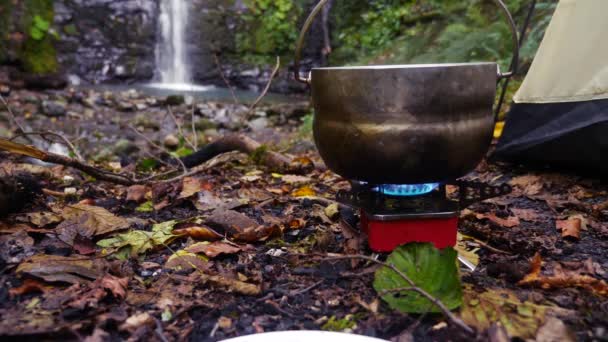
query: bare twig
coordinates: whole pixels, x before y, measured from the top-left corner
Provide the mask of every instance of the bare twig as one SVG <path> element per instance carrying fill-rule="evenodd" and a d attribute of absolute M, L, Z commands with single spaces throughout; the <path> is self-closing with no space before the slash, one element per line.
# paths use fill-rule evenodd
<path fill-rule="evenodd" d="M 325 260 L 343 260 L 360 259 L 369 261 L 381 265 L 390 269 L 396 273 L 411 286 L 407 287 L 388 290 L 392 292 L 413 291 L 423 296 L 440 309 L 450 322 L 470 334 L 475 334 L 474 330 L 451 312 L 441 301 L 430 294 L 426 291 L 419 287 L 404 273 L 395 266 L 395 265 L 380 261 L 368 256 L 360 255 L 346 255 L 344 256 L 337 256 L 325 257 Z M 384 293 L 380 293 L 381 297 Z"/>
<path fill-rule="evenodd" d="M 179 133 L 181 136 L 185 141 L 193 150 L 197 150 L 196 146 L 194 146 L 193 142 L 192 144 L 185 134 L 180 123 L 179 122 L 177 118 L 173 112 L 171 106 L 167 107 L 169 113 L 177 128 Z"/>
<path fill-rule="evenodd" d="M 245 118 L 248 121 L 253 114 L 254 110 L 257 106 L 267 94 L 270 89 L 271 85 L 279 70 L 281 65 L 279 56 L 277 56 L 276 59 L 276 64 L 271 74 L 267 84 L 265 88 L 255 101 L 252 103 Z"/>
<path fill-rule="evenodd" d="M 226 86 L 230 91 L 235 104 L 238 105 L 240 104 L 233 87 L 228 80 L 225 75 L 222 68 L 219 58 L 217 54 L 214 54 L 214 60 L 217 68 L 222 79 Z"/>
<path fill-rule="evenodd" d="M 2 95 L 0 95 L 0 100 L 6 108 L 9 114 L 9 115 L 16 126 L 18 127 L 21 132 L 26 132 L 26 131 L 23 127 L 18 121 L 7 101 L 6 101 Z"/>

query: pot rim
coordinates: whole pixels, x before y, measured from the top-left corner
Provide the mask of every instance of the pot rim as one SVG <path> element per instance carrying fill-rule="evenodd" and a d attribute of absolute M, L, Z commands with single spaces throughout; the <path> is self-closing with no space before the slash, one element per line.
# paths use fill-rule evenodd
<path fill-rule="evenodd" d="M 312 71 L 316 71 L 317 70 L 321 71 L 328 70 L 326 71 L 337 70 L 380 70 L 403 69 L 426 68 L 435 68 L 440 67 L 453 68 L 474 66 L 499 65 L 495 62 L 472 62 L 468 63 L 440 63 L 418 64 L 406 64 L 384 65 L 355 66 L 345 66 L 327 67 L 323 67 L 313 68 Z"/>

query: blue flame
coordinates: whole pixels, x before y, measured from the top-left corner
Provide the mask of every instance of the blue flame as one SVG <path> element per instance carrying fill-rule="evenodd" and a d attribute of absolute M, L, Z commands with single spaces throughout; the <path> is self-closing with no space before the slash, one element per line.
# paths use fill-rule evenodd
<path fill-rule="evenodd" d="M 438 183 L 426 183 L 424 184 L 405 184 L 401 185 L 397 184 L 386 184 L 379 186 L 373 188 L 374 191 L 379 192 L 386 195 L 395 196 L 414 196 L 423 195 L 431 192 L 438 188 L 440 184 Z"/>

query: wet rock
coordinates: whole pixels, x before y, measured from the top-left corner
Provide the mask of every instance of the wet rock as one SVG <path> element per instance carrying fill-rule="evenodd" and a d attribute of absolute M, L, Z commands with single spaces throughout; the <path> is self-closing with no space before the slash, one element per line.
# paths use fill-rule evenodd
<path fill-rule="evenodd" d="M 177 149 L 179 146 L 180 142 L 178 138 L 174 135 L 173 134 L 169 134 L 164 138 L 163 143 L 166 148 L 173 149 Z"/>
<path fill-rule="evenodd" d="M 181 105 L 185 103 L 185 99 L 184 96 L 180 95 L 171 95 L 167 96 L 164 102 L 166 106 L 177 106 Z"/>
<path fill-rule="evenodd" d="M 145 103 L 141 102 L 137 102 L 136 104 L 135 102 L 135 109 L 138 111 L 142 111 L 148 108 L 148 105 Z"/>
<path fill-rule="evenodd" d="M 67 112 L 67 107 L 65 103 L 54 101 L 50 101 L 46 100 L 42 102 L 41 106 L 41 110 L 45 115 L 53 117 L 57 117 L 64 116 Z"/>

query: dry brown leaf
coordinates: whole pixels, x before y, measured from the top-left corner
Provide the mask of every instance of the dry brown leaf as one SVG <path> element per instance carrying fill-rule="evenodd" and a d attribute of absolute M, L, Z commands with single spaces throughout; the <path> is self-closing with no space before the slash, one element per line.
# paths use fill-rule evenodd
<path fill-rule="evenodd" d="M 297 175 L 283 175 L 281 178 L 282 181 L 289 184 L 294 184 L 309 183 L 313 180 L 309 177 Z"/>
<path fill-rule="evenodd" d="M 511 212 L 517 217 L 522 220 L 532 222 L 538 221 L 539 217 L 539 213 L 536 210 L 532 209 L 526 209 L 510 208 Z"/>
<path fill-rule="evenodd" d="M 123 299 L 126 297 L 126 293 L 128 284 L 128 277 L 120 278 L 107 274 L 104 277 L 99 280 L 99 286 L 112 293 L 116 298 Z"/>
<path fill-rule="evenodd" d="M 180 195 L 177 197 L 181 199 L 184 198 L 188 198 L 196 194 L 202 190 L 209 190 L 204 188 L 206 183 L 202 180 L 192 177 L 185 177 L 182 181 L 182 189 Z"/>
<path fill-rule="evenodd" d="M 205 274 L 200 274 L 201 279 L 206 282 L 219 286 L 227 288 L 228 290 L 236 292 L 245 295 L 256 296 L 261 293 L 261 289 L 259 285 L 248 283 L 238 280 L 232 279 L 217 275 L 212 276 Z"/>
<path fill-rule="evenodd" d="M 91 240 L 93 237 L 110 233 L 128 228 L 130 225 L 126 219 L 116 216 L 103 208 L 99 207 L 82 204 L 75 204 L 63 208 L 61 215 L 65 220 L 56 229 L 60 239 L 72 247 L 77 239 L 86 239 Z"/>
<path fill-rule="evenodd" d="M 283 231 L 280 226 L 274 225 L 269 226 L 263 226 L 251 227 L 246 229 L 242 232 L 232 235 L 235 241 L 250 243 L 264 241 L 268 240 L 273 238 L 282 236 Z"/>
<path fill-rule="evenodd" d="M 467 209 L 466 209 L 460 214 L 464 217 L 473 216 L 480 220 L 483 219 L 487 219 L 503 227 L 508 228 L 514 227 L 520 224 L 519 218 L 515 216 L 510 216 L 505 219 L 498 217 L 493 213 L 476 213 Z"/>
<path fill-rule="evenodd" d="M 524 176 L 515 177 L 508 183 L 511 185 L 520 188 L 523 192 L 524 195 L 531 196 L 537 195 L 544 189 L 544 184 L 541 177 L 537 175 L 522 175 Z"/>
<path fill-rule="evenodd" d="M 95 235 L 100 235 L 110 233 L 121 229 L 125 229 L 129 227 L 129 223 L 126 219 L 116 216 L 105 209 L 100 207 L 80 204 L 65 206 L 60 216 L 67 220 L 82 221 L 86 218 L 83 223 L 88 226 L 94 227 Z"/>
<path fill-rule="evenodd" d="M 292 192 L 292 195 L 295 197 L 307 197 L 316 196 L 316 191 L 309 186 L 304 186 Z"/>
<path fill-rule="evenodd" d="M 205 254 L 208 258 L 214 258 L 221 254 L 234 254 L 240 252 L 242 249 L 238 246 L 237 246 L 223 242 L 214 242 L 212 243 L 197 243 L 190 246 L 185 249 L 188 253 L 189 252 L 197 254 L 201 253 Z"/>
<path fill-rule="evenodd" d="M 579 240 L 580 238 L 580 233 L 582 222 L 581 218 L 570 218 L 566 220 L 556 220 L 556 226 L 557 230 L 561 231 L 561 234 L 564 239 L 568 239 Z"/>
<path fill-rule="evenodd" d="M 11 297 L 16 296 L 24 295 L 32 293 L 42 293 L 47 291 L 50 287 L 46 285 L 40 281 L 35 279 L 26 279 L 21 286 L 9 289 L 9 293 Z"/>
<path fill-rule="evenodd" d="M 181 236 L 187 236 L 192 238 L 196 240 L 213 241 L 219 240 L 223 238 L 223 236 L 214 230 L 208 227 L 202 226 L 190 226 L 192 227 L 179 228 L 172 231 L 173 234 Z"/>
<path fill-rule="evenodd" d="M 76 257 L 65 257 L 54 255 L 39 254 L 33 256 L 19 265 L 16 271 L 18 273 L 27 274 L 44 280 L 48 282 L 58 282 L 77 283 L 88 282 L 99 277 L 102 274 L 105 267 L 105 263 L 103 259 L 86 259 L 80 256 Z"/>
<path fill-rule="evenodd" d="M 550 276 L 541 275 L 541 270 L 542 258 L 538 252 L 533 258 L 530 265 L 530 273 L 523 278 L 517 285 L 537 286 L 546 289 L 564 288 L 573 287 L 581 288 L 591 292 L 597 295 L 608 296 L 608 283 L 602 280 L 586 275 L 582 275 L 574 271 L 565 271 L 559 267 L 555 268 L 554 275 Z"/>
<path fill-rule="evenodd" d="M 218 228 L 231 234 L 243 233 L 246 230 L 259 226 L 258 222 L 250 218 L 245 214 L 232 210 L 217 209 L 207 218 L 206 223 L 213 228 Z"/>
<path fill-rule="evenodd" d="M 146 199 L 151 198 L 151 191 L 150 187 L 142 185 L 132 185 L 134 186 L 130 186 L 127 190 L 127 194 L 126 199 L 128 201 L 132 201 L 138 203 L 144 202 Z"/>
<path fill-rule="evenodd" d="M 23 222 L 28 222 L 32 224 L 37 227 L 41 228 L 49 225 L 63 221 L 62 217 L 54 213 L 50 212 L 31 212 L 17 218 L 17 219 Z"/>

